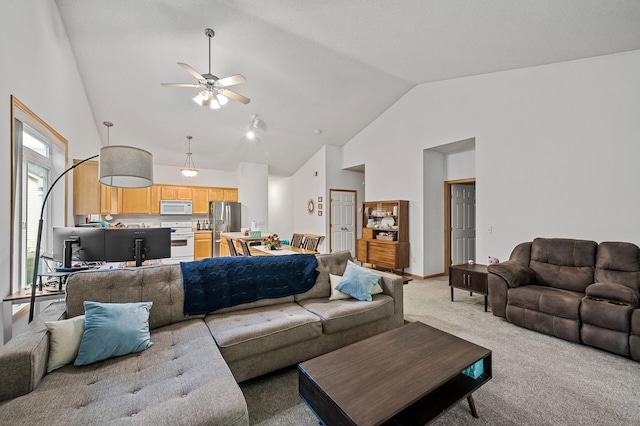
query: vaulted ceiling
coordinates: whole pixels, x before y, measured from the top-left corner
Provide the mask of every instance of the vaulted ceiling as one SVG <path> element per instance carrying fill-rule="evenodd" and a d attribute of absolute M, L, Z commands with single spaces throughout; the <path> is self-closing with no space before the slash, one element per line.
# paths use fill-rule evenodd
<path fill-rule="evenodd" d="M 417 84 L 640 49 L 640 1 L 616 0 L 280 0 L 99 0 L 56 0 L 104 144 L 107 138 L 102 122 L 106 120 L 116 123 L 110 132 L 111 143 L 131 144 L 153 151 L 155 164 L 182 166 L 187 148 L 187 135 L 193 136 L 191 147 L 197 168 L 235 170 L 239 161 L 266 163 L 273 175 L 291 175 L 324 144 L 342 146 Z M 211 72 L 220 78 L 241 73 L 248 82 L 231 88 L 252 100 L 247 106 L 233 100 L 217 111 L 202 107 L 191 101 L 198 89 L 161 87 L 160 83 L 194 83 L 194 78 L 175 63 L 185 62 L 202 74 L 208 71 L 208 39 L 204 33 L 205 28 L 213 28 Z M 254 115 L 261 119 L 257 140 L 247 140 L 244 135 Z"/>

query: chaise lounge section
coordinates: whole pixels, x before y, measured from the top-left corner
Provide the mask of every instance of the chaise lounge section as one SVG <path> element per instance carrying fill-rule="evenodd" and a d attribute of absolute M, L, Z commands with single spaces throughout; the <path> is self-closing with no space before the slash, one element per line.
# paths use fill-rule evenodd
<path fill-rule="evenodd" d="M 599 244 L 586 240 L 537 238 L 532 242 L 521 243 L 512 252 L 509 261 L 488 267 L 489 301 L 494 315 L 502 317 L 517 325 L 567 340 L 599 348 L 640 361 L 640 250 L 635 244 L 624 242 L 603 242 Z"/>
<path fill-rule="evenodd" d="M 342 275 L 351 257 L 349 251 L 317 256 L 319 274 L 314 286 L 305 293 L 274 299 L 266 299 L 227 308 L 208 314 L 185 317 L 183 309 L 185 296 L 180 265 L 166 265 L 124 270 L 73 273 L 68 279 L 66 302 L 53 303 L 30 325 L 28 330 L 0 349 L 0 411 L 0 418 L 7 423 L 62 425 L 110 424 L 249 425 L 246 402 L 237 383 L 296 363 L 402 325 L 403 321 L 402 297 L 403 283 L 401 277 L 377 271 L 383 292 L 372 296 L 372 303 L 352 299 L 330 300 L 331 290 L 329 274 Z M 76 317 L 84 313 L 83 302 L 88 300 L 106 303 L 154 302 L 148 317 L 152 346 L 144 351 L 100 361 L 84 366 L 67 365 L 46 374 L 51 335 L 44 325 L 45 321 Z"/>

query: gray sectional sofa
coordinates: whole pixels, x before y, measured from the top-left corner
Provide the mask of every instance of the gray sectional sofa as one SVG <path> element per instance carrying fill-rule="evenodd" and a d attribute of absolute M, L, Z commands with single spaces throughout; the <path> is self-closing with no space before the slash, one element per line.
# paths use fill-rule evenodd
<path fill-rule="evenodd" d="M 399 326 L 403 325 L 403 282 L 400 277 L 379 271 L 383 293 L 374 295 L 371 303 L 353 299 L 329 300 L 331 290 L 329 274 L 342 275 L 350 256 L 349 251 L 317 256 L 319 275 L 313 288 L 305 293 L 276 299 L 266 299 L 217 311 L 211 314 L 187 317 L 183 313 L 184 293 L 180 265 L 167 265 L 121 270 L 74 273 L 68 280 L 66 302 L 53 303 L 25 331 L 0 349 L 0 418 L 4 424 L 62 425 L 116 424 L 227 425 L 249 425 L 245 399 L 237 383 L 289 366 Z M 153 301 L 149 322 L 152 346 L 144 351 L 78 367 L 69 364 L 46 375 L 50 338 L 43 322 L 83 314 L 83 302 L 88 300 L 113 303 Z"/>

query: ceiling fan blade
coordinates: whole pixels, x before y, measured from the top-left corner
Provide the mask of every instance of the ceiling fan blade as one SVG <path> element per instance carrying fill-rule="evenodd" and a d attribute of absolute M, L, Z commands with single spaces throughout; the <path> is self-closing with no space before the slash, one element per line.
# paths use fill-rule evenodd
<path fill-rule="evenodd" d="M 161 83 L 162 86 L 171 87 L 186 87 L 190 88 L 199 87 L 199 85 L 198 84 L 190 83 Z"/>
<path fill-rule="evenodd" d="M 190 66 L 189 65 L 184 63 L 178 62 L 177 64 L 180 66 L 192 75 L 197 79 L 200 80 L 205 80 L 205 79 L 201 74 L 196 71 Z"/>
<path fill-rule="evenodd" d="M 250 99 L 243 96 L 227 89 L 222 89 L 221 91 L 220 89 L 220 94 L 224 95 L 225 97 L 233 99 L 240 102 L 244 104 L 248 104 L 250 101 Z"/>
<path fill-rule="evenodd" d="M 228 86 L 232 86 L 234 85 L 246 83 L 246 78 L 240 74 L 236 74 L 238 75 L 235 75 L 224 78 L 218 80 L 218 83 L 225 87 Z"/>

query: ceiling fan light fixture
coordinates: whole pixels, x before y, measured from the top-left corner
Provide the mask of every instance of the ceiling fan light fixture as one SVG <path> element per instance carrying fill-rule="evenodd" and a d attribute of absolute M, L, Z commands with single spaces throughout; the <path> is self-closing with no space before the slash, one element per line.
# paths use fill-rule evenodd
<path fill-rule="evenodd" d="M 187 177 L 193 177 L 197 175 L 199 171 L 195 167 L 192 157 L 190 146 L 190 141 L 191 143 L 192 136 L 187 136 L 188 142 L 188 150 L 186 159 L 183 167 L 181 170 L 182 174 Z"/>
<path fill-rule="evenodd" d="M 219 94 L 217 94 L 216 98 L 218 103 L 222 106 L 226 104 L 228 102 L 228 98 L 226 96 Z"/>
<path fill-rule="evenodd" d="M 210 99 L 210 103 L 209 105 L 211 109 L 219 109 L 221 105 L 217 99 L 215 98 L 217 97 L 213 97 Z"/>

